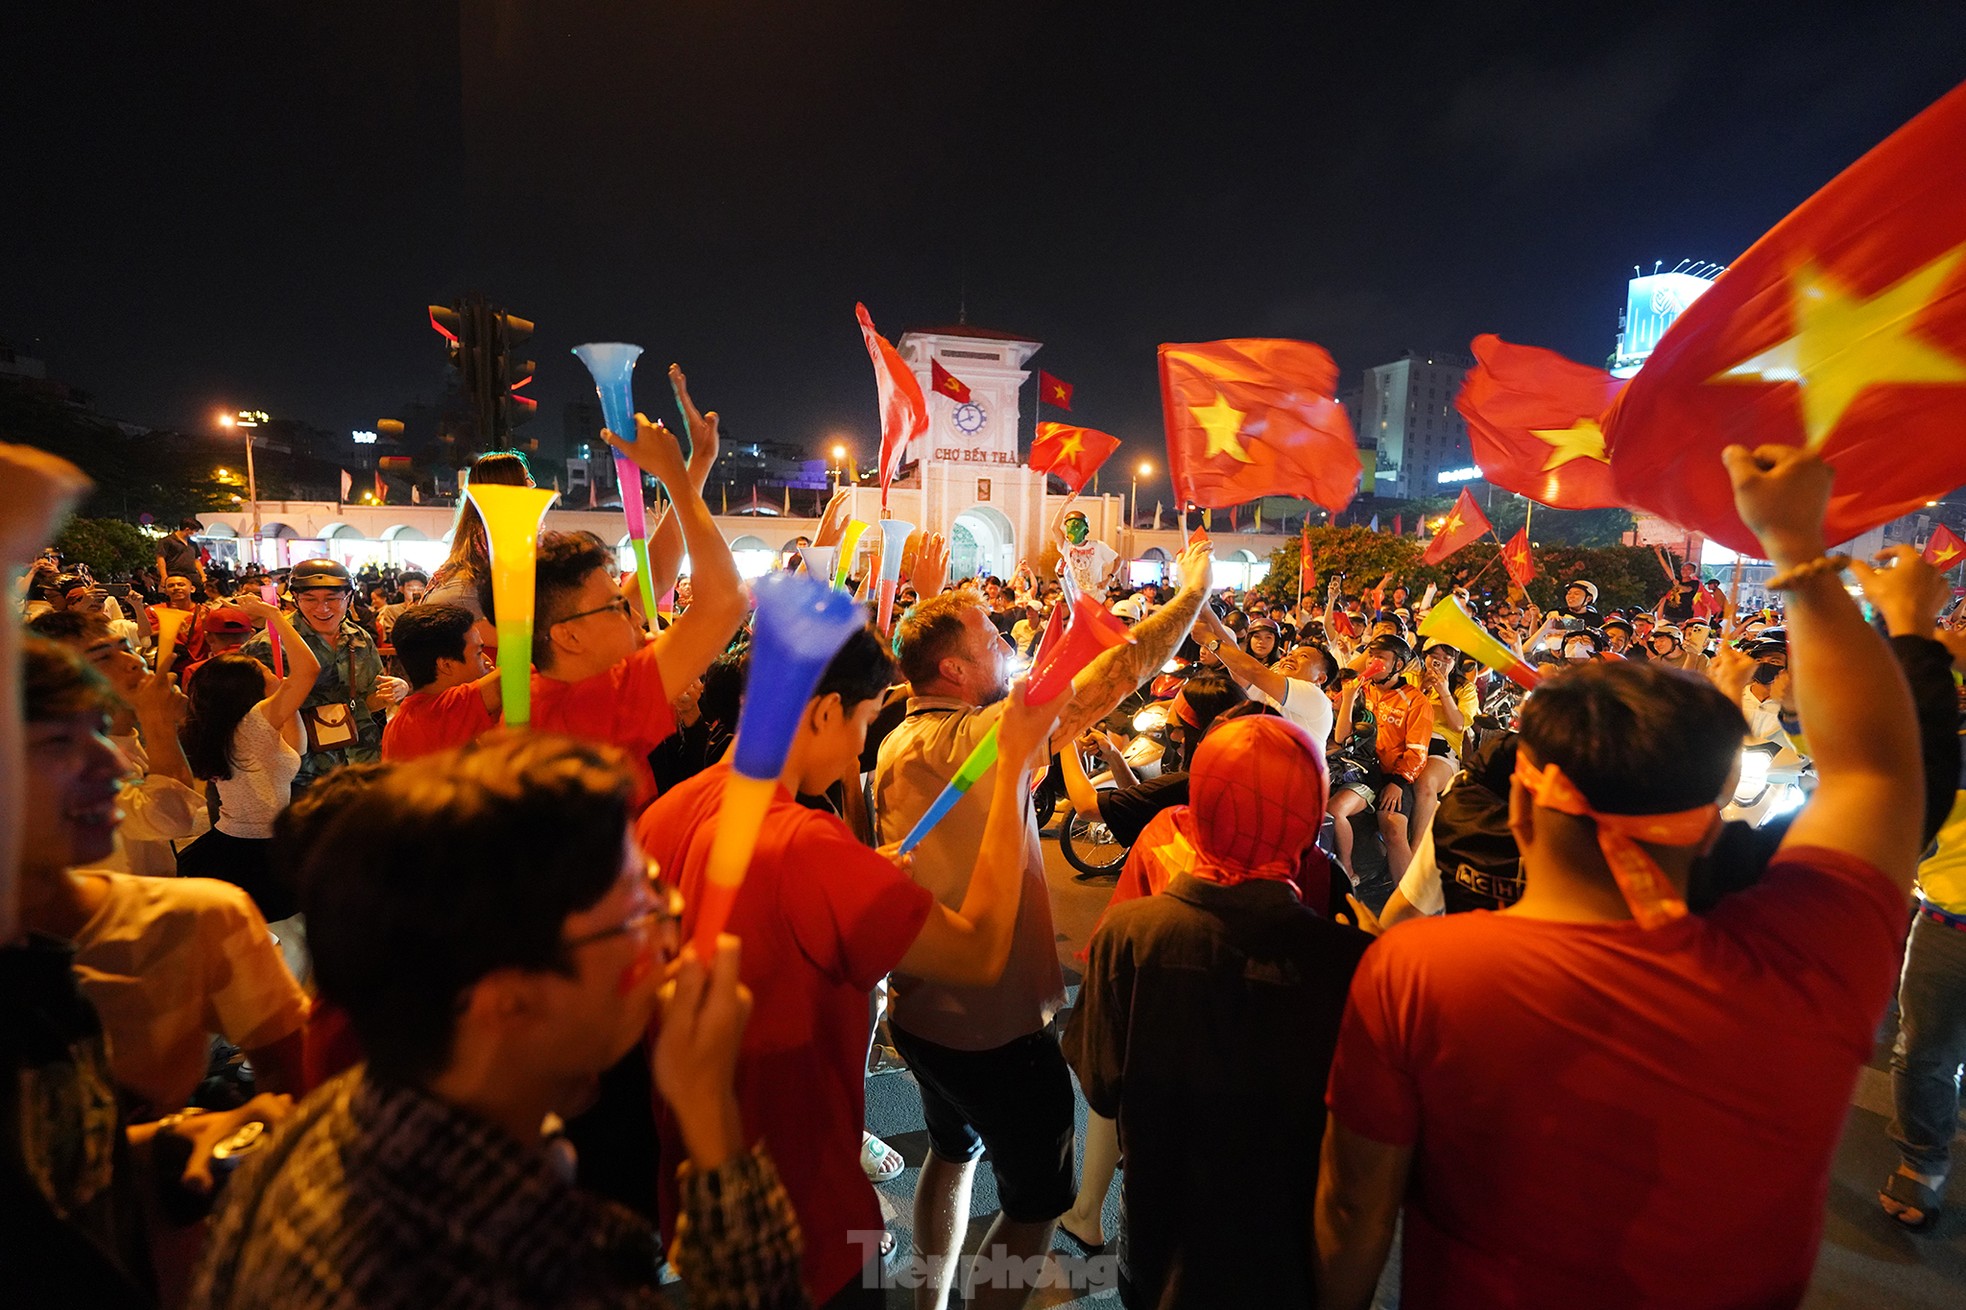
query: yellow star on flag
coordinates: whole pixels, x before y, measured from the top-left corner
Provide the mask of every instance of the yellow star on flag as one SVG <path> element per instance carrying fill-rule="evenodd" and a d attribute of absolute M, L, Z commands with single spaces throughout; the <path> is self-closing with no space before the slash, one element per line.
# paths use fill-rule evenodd
<path fill-rule="evenodd" d="M 1944 565 L 1948 563 L 1959 555 L 1960 551 L 1949 543 L 1934 552 L 1933 561 L 1935 565 Z"/>
<path fill-rule="evenodd" d="M 1065 389 L 1061 386 L 1054 386 L 1053 391 L 1054 401 L 1061 402 L 1065 399 L 1066 394 Z"/>
<path fill-rule="evenodd" d="M 1548 472 L 1577 459 L 1586 458 L 1609 464 L 1604 434 L 1599 423 L 1595 418 L 1583 418 L 1566 428 L 1531 429 L 1531 434 L 1551 447 L 1551 452 L 1541 471 Z"/>
<path fill-rule="evenodd" d="M 1061 438 L 1058 457 L 1058 462 L 1062 462 L 1070 457 L 1084 452 L 1084 443 L 1082 434 L 1077 431 L 1073 431 Z"/>
<path fill-rule="evenodd" d="M 1966 384 L 1966 359 L 1932 345 L 1912 332 L 1912 321 L 1932 302 L 1957 268 L 1966 248 L 1960 245 L 1869 298 L 1862 299 L 1839 279 L 1809 263 L 1796 269 L 1791 278 L 1795 333 L 1781 343 L 1714 376 L 1712 382 L 1758 381 L 1796 384 L 1800 390 L 1806 449 L 1818 450 L 1859 395 L 1872 386 L 1927 383 Z"/>
<path fill-rule="evenodd" d="M 1178 826 L 1171 825 L 1167 839 L 1149 848 L 1151 855 L 1161 863 L 1170 877 L 1191 871 L 1197 861 L 1198 852 Z"/>
<path fill-rule="evenodd" d="M 1253 462 L 1237 439 L 1245 414 L 1231 405 L 1221 393 L 1217 392 L 1214 402 L 1204 407 L 1189 406 L 1194 419 L 1204 430 L 1207 443 L 1202 457 L 1210 458 L 1223 453 L 1244 464 Z"/>
<path fill-rule="evenodd" d="M 1457 531 L 1463 525 L 1463 521 L 1457 510 L 1453 510 L 1444 522 L 1440 531 L 1440 535 L 1449 535 Z"/>

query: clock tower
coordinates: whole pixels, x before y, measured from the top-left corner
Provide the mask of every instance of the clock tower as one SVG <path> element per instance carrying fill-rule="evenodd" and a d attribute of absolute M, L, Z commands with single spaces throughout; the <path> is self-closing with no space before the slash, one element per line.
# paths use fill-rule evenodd
<path fill-rule="evenodd" d="M 987 572 L 1008 578 L 1022 557 L 1036 562 L 1045 549 L 1045 478 L 1024 467 L 1023 452 L 1028 443 L 1021 431 L 1020 392 L 1030 373 L 1025 366 L 1042 344 L 1017 335 L 966 325 L 910 330 L 897 341 L 897 351 L 915 373 L 929 402 L 929 427 L 920 444 L 921 526 L 945 534 L 951 545 L 951 577 Z M 932 385 L 932 362 L 968 391 L 966 399 Z"/>

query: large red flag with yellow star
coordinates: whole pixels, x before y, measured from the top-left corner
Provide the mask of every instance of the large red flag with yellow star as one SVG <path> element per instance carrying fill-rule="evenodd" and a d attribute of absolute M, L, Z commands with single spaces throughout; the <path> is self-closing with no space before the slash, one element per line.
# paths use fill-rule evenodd
<path fill-rule="evenodd" d="M 1036 429 L 1037 435 L 1031 447 L 1029 466 L 1033 471 L 1057 476 L 1064 481 L 1072 494 L 1079 493 L 1097 470 L 1120 446 L 1119 438 L 1096 430 L 1051 422 L 1039 422 Z"/>
<path fill-rule="evenodd" d="M 1616 484 L 1627 501 L 1751 555 L 1762 549 L 1737 515 L 1718 451 L 1728 443 L 1801 445 L 1819 453 L 1837 472 L 1824 530 L 1830 543 L 1846 541 L 1966 482 L 1966 234 L 1966 93 L 1963 84 L 1872 150 L 1763 236 L 1678 318 L 1606 416 Z"/>
<path fill-rule="evenodd" d="M 1942 572 L 1950 570 L 1966 558 L 1966 542 L 1944 524 L 1937 524 L 1922 554 L 1922 558 Z"/>
<path fill-rule="evenodd" d="M 1424 565 L 1435 564 L 1491 530 L 1491 525 L 1465 486 L 1421 558 Z"/>
<path fill-rule="evenodd" d="M 1489 482 L 1554 508 L 1581 509 L 1620 506 L 1600 418 L 1625 384 L 1601 369 L 1584 366 L 1546 349 L 1509 343 L 1492 334 L 1482 334 L 1471 343 L 1477 364 L 1467 375 L 1455 404 L 1467 423 L 1474 460 Z"/>
<path fill-rule="evenodd" d="M 1313 343 L 1279 339 L 1238 339 L 1159 346 L 1158 353 L 1171 482 L 1182 503 L 1221 508 L 1273 494 L 1307 498 L 1336 514 L 1356 493 L 1361 473 L 1353 430 L 1342 406 L 1333 397 L 1339 371 L 1327 352 Z"/>
<path fill-rule="evenodd" d="M 1526 524 L 1503 546 L 1501 554 L 1505 569 L 1516 586 L 1525 590 L 1536 571 L 1533 555 L 1526 533 Z"/>
<path fill-rule="evenodd" d="M 880 483 L 884 508 L 888 487 L 908 460 L 912 446 L 928 429 L 928 414 L 925 396 L 916 377 L 889 341 L 876 331 L 865 305 L 856 303 L 856 316 L 874 369 L 881 417 Z"/>
<path fill-rule="evenodd" d="M 947 371 L 939 360 L 931 359 L 931 386 L 934 391 L 947 397 L 958 404 L 971 402 L 971 395 L 969 387 Z"/>

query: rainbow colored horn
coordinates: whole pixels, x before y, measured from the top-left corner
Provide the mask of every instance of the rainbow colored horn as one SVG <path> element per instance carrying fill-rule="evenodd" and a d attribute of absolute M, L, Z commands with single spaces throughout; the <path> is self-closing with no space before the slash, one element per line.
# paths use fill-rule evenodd
<path fill-rule="evenodd" d="M 799 548 L 800 555 L 809 574 L 830 584 L 834 574 L 839 553 L 839 548 L 835 546 L 822 547 L 808 546 Z"/>
<path fill-rule="evenodd" d="M 181 633 L 192 615 L 186 612 L 167 607 L 158 607 L 154 612 L 157 641 L 156 657 L 154 666 L 155 672 L 168 672 L 175 659 L 177 647 Z"/>
<path fill-rule="evenodd" d="M 883 633 L 891 631 L 893 609 L 906 542 L 915 529 L 915 524 L 900 520 L 882 519 L 878 523 L 882 534 L 882 549 L 878 596 L 878 627 Z"/>
<path fill-rule="evenodd" d="M 700 959 L 709 960 L 743 881 L 794 736 L 820 676 L 851 635 L 866 626 L 866 611 L 848 596 L 817 576 L 780 571 L 767 575 L 754 584 L 757 608 L 750 655 L 753 675 L 748 681 L 699 902 L 693 935 Z"/>
<path fill-rule="evenodd" d="M 868 525 L 862 521 L 852 520 L 848 524 L 844 532 L 839 548 L 838 567 L 833 579 L 835 586 L 844 587 L 851 574 L 858 544 Z"/>
<path fill-rule="evenodd" d="M 486 484 L 471 486 L 466 493 L 484 521 L 489 544 L 504 725 L 510 728 L 526 728 L 530 719 L 530 684 L 535 612 L 535 572 L 538 536 L 545 512 L 559 496 L 551 489 Z"/>
<path fill-rule="evenodd" d="M 623 441 L 633 443 L 637 433 L 632 392 L 633 368 L 644 348 L 626 343 L 587 343 L 572 349 L 594 378 L 607 429 Z M 616 449 L 613 455 L 621 490 L 623 510 L 649 624 L 654 625 L 657 606 L 649 564 L 648 535 L 641 471 L 627 455 Z"/>
<path fill-rule="evenodd" d="M 1040 706 L 1068 689 L 1078 673 L 1100 654 L 1120 644 L 1132 644 L 1135 639 L 1124 623 L 1092 599 L 1076 594 L 1071 604 L 1071 623 L 1037 662 L 1026 690 L 1026 703 Z M 999 727 L 994 723 L 944 788 L 903 839 L 898 852 L 909 854 L 964 796 L 999 757 Z M 1045 640 L 1052 640 L 1049 624 Z M 1054 608 L 1054 620 L 1062 609 Z"/>
<path fill-rule="evenodd" d="M 1450 596 L 1436 603 L 1419 626 L 1417 634 L 1432 638 L 1458 649 L 1526 690 L 1535 688 L 1541 680 L 1541 674 L 1487 630 L 1466 611 L 1458 597 Z"/>

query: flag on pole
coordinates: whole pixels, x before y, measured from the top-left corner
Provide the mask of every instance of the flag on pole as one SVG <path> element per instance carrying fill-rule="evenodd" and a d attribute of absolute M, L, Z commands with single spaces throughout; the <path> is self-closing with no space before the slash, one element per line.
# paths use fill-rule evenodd
<path fill-rule="evenodd" d="M 1039 422 L 1027 465 L 1035 472 L 1057 476 L 1063 480 L 1072 494 L 1078 494 L 1101 466 L 1121 445 L 1119 439 L 1109 434 L 1092 429 L 1050 422 Z"/>
<path fill-rule="evenodd" d="M 865 305 L 856 303 L 856 316 L 874 368 L 881 418 L 880 484 L 884 506 L 889 486 L 909 459 L 913 444 L 928 431 L 927 404 L 918 380 L 889 341 L 877 333 Z"/>
<path fill-rule="evenodd" d="M 1517 587 L 1525 589 L 1535 574 L 1536 570 L 1525 524 L 1502 548 L 1503 563 L 1508 574 Z"/>
<path fill-rule="evenodd" d="M 1376 533 L 1380 531 L 1379 515 L 1374 512 L 1369 524 L 1369 531 Z"/>
<path fill-rule="evenodd" d="M 1922 558 L 1942 572 L 1950 570 L 1966 556 L 1966 543 L 1945 524 L 1937 524 L 1922 554 Z"/>
<path fill-rule="evenodd" d="M 1205 507 L 1202 512 L 1202 526 L 1204 530 L 1212 530 L 1212 509 Z"/>
<path fill-rule="evenodd" d="M 789 483 L 785 487 L 784 501 L 782 517 L 791 517 L 791 503 L 790 488 Z"/>
<path fill-rule="evenodd" d="M 352 493 L 352 474 L 343 468 L 340 472 L 340 500 L 345 503 Z"/>
<path fill-rule="evenodd" d="M 1187 540 L 1187 545 L 1192 545 L 1210 540 L 1205 521 L 1202 525 L 1198 525 L 1190 534 Z M 1207 515 L 1204 511 L 1204 520 Z"/>
<path fill-rule="evenodd" d="M 972 397 L 969 387 L 949 373 L 939 360 L 931 359 L 931 385 L 933 390 L 959 404 L 970 402 Z"/>
<path fill-rule="evenodd" d="M 1046 371 L 1040 370 L 1039 379 L 1039 397 L 1042 402 L 1067 411 L 1071 411 L 1073 385 L 1065 382 Z"/>
<path fill-rule="evenodd" d="M 1549 350 L 1506 342 L 1492 334 L 1481 334 L 1471 344 L 1476 361 L 1454 403 L 1468 426 L 1471 450 L 1487 481 L 1546 505 L 1570 510 L 1621 506 L 1613 480 L 1602 418 L 1626 383 L 1601 369 L 1579 364 Z"/>
<path fill-rule="evenodd" d="M 1262 505 L 1259 500 L 1254 508 L 1252 531 L 1261 533 L 1262 527 Z"/>
<path fill-rule="evenodd" d="M 728 481 L 721 486 L 721 507 L 720 514 L 729 515 L 728 493 L 729 487 Z"/>
<path fill-rule="evenodd" d="M 411 503 L 414 505 L 420 505 L 422 501 L 419 485 L 412 483 L 410 493 Z"/>
<path fill-rule="evenodd" d="M 1392 533 L 1396 537 L 1403 536 L 1403 515 L 1396 512 Z"/>
<path fill-rule="evenodd" d="M 1171 485 L 1183 502 L 1220 507 L 1274 494 L 1308 498 L 1335 513 L 1348 504 L 1358 488 L 1361 471 L 1353 429 L 1343 407 L 1333 397 L 1339 373 L 1329 354 L 1314 343 L 1273 339 L 1234 339 L 1208 342 L 1161 344 L 1158 356 Z"/>
<path fill-rule="evenodd" d="M 1153 530 L 1157 531 L 1161 530 L 1164 502 L 1157 500 L 1153 525 Z"/>
<path fill-rule="evenodd" d="M 1718 455 L 1725 444 L 1800 446 L 1819 453 L 1837 474 L 1822 533 L 1828 542 L 1848 541 L 1966 481 L 1966 252 L 1966 85 L 1960 85 L 1853 164 L 1764 235 L 1680 315 L 1610 409 L 1604 424 L 1620 499 L 1755 557 L 1763 550 L 1734 507 L 1731 483 Z"/>
<path fill-rule="evenodd" d="M 1299 604 L 1301 606 L 1306 595 L 1315 595 L 1315 573 L 1307 520 L 1300 531 Z"/>
<path fill-rule="evenodd" d="M 1439 562 L 1483 534 L 1492 530 L 1491 525 L 1466 488 L 1464 487 L 1438 532 L 1423 554 L 1421 562 L 1425 565 L 1431 565 Z"/>
<path fill-rule="evenodd" d="M 379 467 L 374 473 L 374 493 L 378 503 L 387 503 L 387 486 Z"/>

